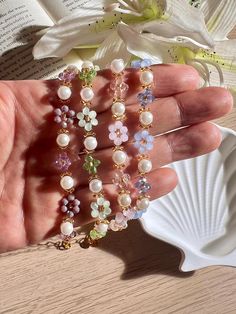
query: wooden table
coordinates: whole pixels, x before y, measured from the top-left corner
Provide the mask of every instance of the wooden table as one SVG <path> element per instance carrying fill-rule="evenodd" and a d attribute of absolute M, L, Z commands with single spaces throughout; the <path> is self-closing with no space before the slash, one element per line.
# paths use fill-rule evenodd
<path fill-rule="evenodd" d="M 119 233 L 113 233 L 103 240 L 99 247 L 83 250 L 78 246 L 74 246 L 70 251 L 59 251 L 52 247 L 38 246 L 0 255 L 0 313 L 32 314 L 108 314 L 112 313 L 139 314 L 175 313 L 188 314 L 192 313 L 205 314 L 210 313 L 219 314 L 236 313 L 236 269 L 228 267 L 209 267 L 195 272 L 183 273 L 178 270 L 181 257 L 180 251 L 170 245 L 151 237 L 144 232 L 139 222 L 135 221 L 129 225 L 129 229 Z M 221 119 L 214 121 L 221 125 L 236 130 L 236 108 L 232 113 Z"/>

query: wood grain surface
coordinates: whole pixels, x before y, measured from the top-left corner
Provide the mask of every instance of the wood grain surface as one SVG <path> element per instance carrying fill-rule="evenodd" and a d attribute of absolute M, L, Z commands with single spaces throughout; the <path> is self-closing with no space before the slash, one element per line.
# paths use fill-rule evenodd
<path fill-rule="evenodd" d="M 190 273 L 182 273 L 177 269 L 181 259 L 181 254 L 178 249 L 151 237 L 142 230 L 139 221 L 131 222 L 128 229 L 120 233 L 113 233 L 101 242 L 100 247 L 83 250 L 77 244 L 70 251 L 58 251 L 53 247 L 42 245 L 0 255 L 0 313 L 29 314 L 27 313 L 42 314 L 54 313 L 59 314 L 84 314 L 135 313 L 139 314 L 176 313 L 186 314 L 195 313 L 215 313 L 219 314 L 236 313 L 236 269 L 229 267 L 210 267 Z M 236 113 L 235 108 L 231 114 L 214 122 L 236 130 Z"/>

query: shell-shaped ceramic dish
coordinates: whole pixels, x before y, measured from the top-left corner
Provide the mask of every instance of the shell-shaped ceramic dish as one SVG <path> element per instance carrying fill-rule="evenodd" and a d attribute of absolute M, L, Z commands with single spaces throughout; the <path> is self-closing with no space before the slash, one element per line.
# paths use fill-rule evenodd
<path fill-rule="evenodd" d="M 220 147 L 216 150 L 206 155 L 191 159 L 176 162 L 168 165 L 176 171 L 179 179 L 179 184 L 171 193 L 151 202 L 149 209 L 141 218 L 141 222 L 146 232 L 179 248 L 182 252 L 182 260 L 179 268 L 183 271 L 190 271 L 212 265 L 221 265 L 236 266 L 236 132 L 230 129 L 219 127 L 222 133 L 223 139 Z"/>

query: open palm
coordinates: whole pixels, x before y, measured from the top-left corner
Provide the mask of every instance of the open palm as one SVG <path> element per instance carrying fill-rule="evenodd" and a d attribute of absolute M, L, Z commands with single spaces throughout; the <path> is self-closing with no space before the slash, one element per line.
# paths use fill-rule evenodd
<path fill-rule="evenodd" d="M 58 81 L 0 81 L 0 236 L 0 252 L 19 248 L 31 243 L 36 243 L 58 232 L 62 216 L 58 209 L 58 202 L 64 194 L 59 185 L 59 175 L 52 165 L 55 157 L 56 147 L 55 142 L 57 127 L 53 122 L 52 108 L 59 106 L 56 94 Z M 155 182 L 151 191 L 151 198 L 157 198 L 171 191 L 177 185 L 177 176 L 173 170 L 162 166 L 177 160 L 194 157 L 211 151 L 219 146 L 221 137 L 217 127 L 207 121 L 221 116 L 229 112 L 232 106 L 232 97 L 227 91 L 221 88 L 205 88 L 196 90 L 199 84 L 198 74 L 191 67 L 176 65 L 162 65 L 153 67 L 155 75 L 155 88 L 154 93 L 157 98 L 152 105 L 155 122 L 152 129 L 152 133 L 161 135 L 156 137 L 152 156 L 153 170 L 149 175 L 150 182 Z M 107 126 L 111 121 L 110 105 L 112 101 L 109 91 L 109 84 L 111 76 L 109 71 L 100 71 L 94 82 L 95 98 L 93 105 L 98 113 L 99 125 L 96 130 L 99 145 L 95 157 L 102 161 L 99 173 L 104 182 L 104 189 L 111 199 L 114 211 L 117 210 L 114 187 L 111 183 L 113 171 L 111 159 L 111 143 L 108 138 Z M 72 170 L 78 181 L 78 196 L 81 201 L 81 211 L 75 224 L 86 224 L 90 219 L 89 202 L 91 198 L 87 185 L 87 174 L 82 168 L 83 159 L 79 160 L 75 159 Z M 126 78 L 130 86 L 127 99 L 127 123 L 131 137 L 138 129 L 137 117 L 138 105 L 135 99 L 139 88 L 138 74 L 134 70 L 126 71 Z M 71 101 L 71 108 L 80 111 L 79 91 L 80 87 L 78 81 L 73 83 L 73 97 Z M 73 150 L 76 158 L 78 152 L 82 151 L 83 132 L 76 131 L 73 143 Z M 133 181 L 137 176 L 135 160 L 127 167 Z M 131 142 L 125 145 L 131 159 L 136 156 Z M 178 130 L 173 130 L 181 127 L 185 127 Z"/>

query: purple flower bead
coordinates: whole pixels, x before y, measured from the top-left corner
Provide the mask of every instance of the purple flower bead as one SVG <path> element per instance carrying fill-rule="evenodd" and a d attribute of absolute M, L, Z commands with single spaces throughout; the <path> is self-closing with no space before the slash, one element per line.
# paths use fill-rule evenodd
<path fill-rule="evenodd" d="M 142 60 L 135 60 L 131 62 L 131 67 L 134 68 L 141 68 L 150 67 L 148 66 L 152 65 L 152 61 L 149 59 L 144 59 Z"/>
<path fill-rule="evenodd" d="M 150 88 L 148 88 L 146 89 L 142 92 L 137 95 L 137 98 L 139 102 L 142 107 L 146 107 L 146 106 L 154 101 L 155 97 L 153 96 L 152 91 Z"/>
<path fill-rule="evenodd" d="M 140 154 L 143 154 L 153 149 L 153 145 L 154 137 L 146 130 L 143 130 L 136 132 L 134 136 L 135 140 L 134 145 L 138 150 Z"/>
<path fill-rule="evenodd" d="M 70 110 L 68 106 L 67 105 L 63 105 L 61 108 L 57 108 L 54 110 L 55 118 L 54 116 L 54 121 L 59 124 L 61 124 L 62 128 L 67 128 L 67 127 L 72 125 L 74 121 L 75 116 L 75 112 L 74 110 Z"/>
<path fill-rule="evenodd" d="M 80 209 L 79 204 L 80 206 L 80 201 L 74 196 L 76 195 L 70 194 L 66 197 L 65 197 L 61 200 L 61 204 L 60 208 L 62 212 L 67 214 L 67 216 L 71 218 L 75 215 L 79 213 Z"/>
<path fill-rule="evenodd" d="M 60 81 L 68 82 L 68 83 L 72 81 L 76 76 L 78 73 L 78 69 L 76 67 L 72 66 L 68 66 L 63 72 L 59 73 L 58 77 Z"/>
<path fill-rule="evenodd" d="M 142 217 L 142 215 L 147 211 L 145 210 L 139 210 L 137 211 L 136 211 L 134 216 L 133 219 L 138 219 Z"/>
<path fill-rule="evenodd" d="M 126 126 L 125 127 L 121 121 L 116 121 L 114 124 L 110 125 L 108 129 L 109 129 L 110 133 L 109 134 L 109 139 L 113 141 L 116 146 L 118 146 L 122 144 L 124 142 L 128 141 L 128 136 L 127 134 L 128 130 Z"/>
<path fill-rule="evenodd" d="M 57 155 L 56 160 L 54 163 L 55 167 L 60 171 L 63 171 L 64 172 L 68 170 L 72 163 L 69 157 L 66 152 L 62 152 Z"/>
<path fill-rule="evenodd" d="M 148 182 L 146 178 L 142 177 L 135 183 L 135 186 L 138 190 L 140 194 L 144 194 L 148 192 L 151 188 L 151 186 Z"/>

